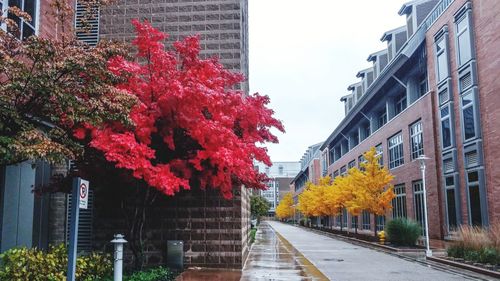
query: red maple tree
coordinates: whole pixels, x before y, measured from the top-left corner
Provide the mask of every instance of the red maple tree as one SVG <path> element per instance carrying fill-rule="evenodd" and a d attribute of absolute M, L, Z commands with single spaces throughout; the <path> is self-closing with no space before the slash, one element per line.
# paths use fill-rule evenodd
<path fill-rule="evenodd" d="M 135 20 L 133 24 L 137 32 L 137 36 L 133 42 L 137 49 L 136 61 L 129 61 L 122 57 L 115 57 L 109 61 L 109 68 L 114 74 L 126 77 L 125 82 L 116 86 L 137 98 L 138 102 L 131 110 L 130 116 L 134 124 L 133 128 L 116 122 L 97 127 L 85 124 L 74 132 L 79 139 L 90 138 L 90 146 L 104 153 L 106 160 L 115 163 L 115 167 L 130 170 L 135 178 L 142 179 L 149 185 L 168 195 L 173 195 L 182 188 L 188 189 L 192 186 L 219 188 L 225 198 L 231 198 L 233 185 L 242 184 L 248 187 L 263 188 L 262 180 L 266 177 L 254 169 L 253 159 L 271 165 L 266 148 L 261 145 L 267 142 L 277 143 L 277 137 L 270 132 L 273 127 L 284 133 L 283 124 L 273 117 L 274 111 L 268 108 L 269 98 L 258 94 L 246 95 L 235 87 L 245 79 L 241 74 L 228 71 L 216 58 L 204 59 L 199 58 L 200 47 L 199 38 L 195 36 L 176 42 L 172 51 L 166 51 L 163 42 L 168 35 L 157 30 L 148 23 Z"/>

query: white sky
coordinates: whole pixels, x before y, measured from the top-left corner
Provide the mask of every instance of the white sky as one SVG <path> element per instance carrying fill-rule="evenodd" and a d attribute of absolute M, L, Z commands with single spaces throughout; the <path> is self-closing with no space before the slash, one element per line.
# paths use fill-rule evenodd
<path fill-rule="evenodd" d="M 410 0 L 249 0 L 250 91 L 268 95 L 271 99 L 270 107 L 274 109 L 276 117 L 284 122 L 286 134 L 278 134 L 281 143 L 274 145 L 268 145 L 271 161 L 299 161 L 308 146 L 325 140 L 344 117 L 344 107 L 339 97 L 348 94 L 347 86 L 360 80 L 354 76 L 358 71 L 373 66 L 366 61 L 369 54 L 384 49 L 387 44 L 380 42 L 383 32 L 405 25 L 405 17 L 397 14 L 402 5 Z"/>

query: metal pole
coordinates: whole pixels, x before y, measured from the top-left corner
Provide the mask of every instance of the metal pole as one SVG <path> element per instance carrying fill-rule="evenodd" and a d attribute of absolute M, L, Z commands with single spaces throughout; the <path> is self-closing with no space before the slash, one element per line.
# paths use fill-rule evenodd
<path fill-rule="evenodd" d="M 73 186 L 71 202 L 71 211 L 70 230 L 70 234 L 68 256 L 68 260 L 67 281 L 74 281 L 75 279 L 76 268 L 77 252 L 78 229 L 79 217 L 79 213 L 80 195 L 79 188 L 81 180 L 80 178 L 73 178 Z"/>
<path fill-rule="evenodd" d="M 114 244 L 114 281 L 122 281 L 123 265 L 123 245 L 128 242 L 124 239 L 124 235 L 120 234 L 114 234 L 114 239 L 110 242 Z"/>
<path fill-rule="evenodd" d="M 426 189 L 425 172 L 426 167 L 424 161 L 426 160 L 421 160 L 422 183 L 423 185 L 424 205 L 425 226 L 426 246 L 426 254 L 427 258 L 432 256 L 432 251 L 430 250 L 429 237 L 428 217 L 427 202 L 427 193 Z"/>

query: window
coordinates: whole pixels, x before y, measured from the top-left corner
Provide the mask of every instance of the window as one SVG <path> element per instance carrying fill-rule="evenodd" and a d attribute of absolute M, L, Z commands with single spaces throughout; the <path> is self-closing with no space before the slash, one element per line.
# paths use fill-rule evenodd
<path fill-rule="evenodd" d="M 382 144 L 380 144 L 375 147 L 376 151 L 376 156 L 379 157 L 379 165 L 381 166 L 385 165 L 383 163 L 383 153 Z"/>
<path fill-rule="evenodd" d="M 269 167 L 265 167 L 265 174 L 268 175 L 269 175 L 270 169 Z"/>
<path fill-rule="evenodd" d="M 19 29 L 19 38 L 23 39 L 27 38 L 32 35 L 35 35 L 37 30 L 37 22 L 38 20 L 37 15 L 37 11 L 39 3 L 39 0 L 9 0 L 11 1 L 0 0 L 0 5 L 4 11 L 8 6 L 12 7 L 15 6 L 30 15 L 32 19 L 31 22 L 26 21 L 12 14 L 8 14 L 8 18 L 14 21 L 18 25 Z"/>
<path fill-rule="evenodd" d="M 335 170 L 337 171 L 334 171 L 333 176 L 333 178 L 335 178 L 339 176 L 339 170 Z"/>
<path fill-rule="evenodd" d="M 365 230 L 370 230 L 371 228 L 370 213 L 366 211 L 363 211 L 362 214 L 362 229 Z"/>
<path fill-rule="evenodd" d="M 378 120 L 378 128 L 379 128 L 386 124 L 387 122 L 387 115 L 385 110 L 379 115 Z"/>
<path fill-rule="evenodd" d="M 366 162 L 366 160 L 364 156 L 365 155 L 360 155 L 358 158 L 358 168 L 362 169 L 362 165 L 361 164 Z"/>
<path fill-rule="evenodd" d="M 440 112 L 441 116 L 441 134 L 442 148 L 444 149 L 450 147 L 452 144 L 451 123 L 451 119 L 450 112 L 448 104 L 447 106 L 441 108 Z"/>
<path fill-rule="evenodd" d="M 368 124 L 370 123 L 366 124 L 363 128 L 364 137 L 365 139 L 370 136 L 371 132 L 370 124 Z"/>
<path fill-rule="evenodd" d="M 356 162 L 357 161 L 353 160 L 349 162 L 348 165 L 348 169 L 350 169 L 356 166 Z"/>
<path fill-rule="evenodd" d="M 283 172 L 284 168 L 281 164 L 278 168 L 279 172 L 278 171 L 279 175 L 283 175 Z"/>
<path fill-rule="evenodd" d="M 357 229 L 357 218 L 359 217 L 352 215 L 351 216 L 351 229 Z"/>
<path fill-rule="evenodd" d="M 392 201 L 392 204 L 393 218 L 406 218 L 407 216 L 406 200 L 406 196 L 405 185 L 404 184 L 394 185 L 394 192 L 396 196 Z"/>
<path fill-rule="evenodd" d="M 402 133 L 398 133 L 398 134 L 392 137 L 388 140 L 389 160 L 389 168 L 392 169 L 404 164 L 403 143 Z"/>
<path fill-rule="evenodd" d="M 412 159 L 415 159 L 424 154 L 423 145 L 423 134 L 422 123 L 423 122 L 419 121 L 410 126 L 410 139 L 411 155 Z"/>
<path fill-rule="evenodd" d="M 404 96 L 399 97 L 395 104 L 395 115 L 396 115 L 402 112 L 407 106 L 407 102 L 406 95 L 402 95 Z"/>
<path fill-rule="evenodd" d="M 449 73 L 448 68 L 447 45 L 446 39 L 445 38 L 447 34 L 447 33 L 446 33 L 438 39 L 436 41 L 436 45 L 437 67 L 437 81 L 439 82 L 443 80 L 448 77 Z"/>
<path fill-rule="evenodd" d="M 475 122 L 474 93 L 470 92 L 462 96 L 462 108 L 463 126 L 464 140 L 468 140 L 476 137 L 476 132 L 475 128 L 476 128 Z"/>
<path fill-rule="evenodd" d="M 348 222 L 348 218 L 347 214 L 348 214 L 346 209 L 344 208 L 343 207 L 341 215 L 342 217 L 342 227 L 347 227 Z"/>
<path fill-rule="evenodd" d="M 425 73 L 421 78 L 420 82 L 419 83 L 419 98 L 428 92 L 428 85 L 427 76 Z"/>
<path fill-rule="evenodd" d="M 379 231 L 380 231 L 384 230 L 385 226 L 385 216 L 375 216 L 376 222 L 376 230 Z"/>
<path fill-rule="evenodd" d="M 469 27 L 469 18 L 467 13 L 457 20 L 456 24 L 457 38 L 456 37 L 458 52 L 457 50 L 458 58 L 458 63 L 460 66 L 467 62 L 471 59 L 472 55 L 471 42 Z"/>
<path fill-rule="evenodd" d="M 478 226 L 482 226 L 481 205 L 480 193 L 479 188 L 479 175 L 478 171 L 467 172 L 467 179 L 469 194 L 469 204 L 470 224 Z"/>
<path fill-rule="evenodd" d="M 347 172 L 346 166 L 342 166 L 340 169 L 340 175 L 342 176 L 346 174 Z"/>
<path fill-rule="evenodd" d="M 422 229 L 422 235 L 426 236 L 425 231 L 425 225 L 424 206 L 424 202 L 423 185 L 422 181 L 415 181 L 414 183 L 413 181 L 414 201 L 415 219 L 420 225 Z"/>
<path fill-rule="evenodd" d="M 446 201 L 447 218 L 448 230 L 451 231 L 455 230 L 457 226 L 457 211 L 456 207 L 455 182 L 454 176 L 449 176 L 445 178 Z"/>

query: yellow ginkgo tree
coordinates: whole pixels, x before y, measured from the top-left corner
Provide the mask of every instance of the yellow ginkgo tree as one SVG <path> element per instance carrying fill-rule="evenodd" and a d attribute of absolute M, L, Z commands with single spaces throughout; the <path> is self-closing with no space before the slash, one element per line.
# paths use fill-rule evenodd
<path fill-rule="evenodd" d="M 376 149 L 373 147 L 364 154 L 365 162 L 361 164 L 362 170 L 355 169 L 351 169 L 348 176 L 354 195 L 354 200 L 346 204 L 351 208 L 351 213 L 364 210 L 379 216 L 385 215 L 387 211 L 392 208 L 391 202 L 395 196 L 392 183 L 393 177 L 387 169 L 379 164 L 379 158 L 381 157 L 376 155 Z"/>
<path fill-rule="evenodd" d="M 293 195 L 291 192 L 287 192 L 276 208 L 276 216 L 280 219 L 284 219 L 292 217 L 294 213 L 294 206 Z"/>

